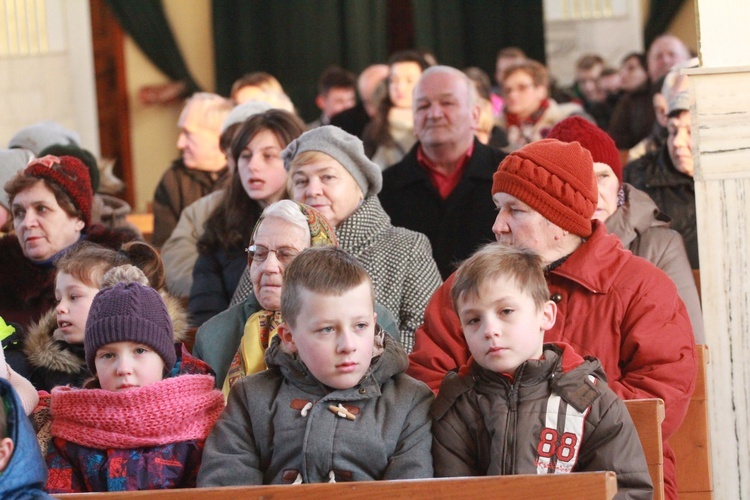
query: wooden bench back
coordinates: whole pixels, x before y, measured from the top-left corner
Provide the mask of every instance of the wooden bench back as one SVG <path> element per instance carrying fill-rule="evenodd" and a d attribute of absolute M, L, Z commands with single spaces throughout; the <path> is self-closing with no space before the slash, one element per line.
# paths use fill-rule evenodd
<path fill-rule="evenodd" d="M 94 494 L 90 493 L 58 495 L 54 497 L 67 500 L 136 500 L 140 499 L 177 500 L 294 499 L 325 500 L 338 499 L 355 500 L 369 498 L 379 498 L 413 500 L 417 498 L 442 499 L 521 498 L 570 500 L 591 499 L 612 499 L 617 491 L 616 476 L 614 472 L 588 472 L 586 473 L 538 475 L 498 476 L 465 478 L 449 478 L 418 480 L 376 481 L 342 483 L 205 488 Z"/>
<path fill-rule="evenodd" d="M 126 216 L 126 220 L 137 228 L 143 235 L 146 242 L 150 242 L 154 229 L 154 217 L 153 213 L 131 213 Z"/>
<path fill-rule="evenodd" d="M 676 470 L 678 491 L 680 499 L 696 500 L 711 499 L 713 490 L 712 483 L 710 435 L 706 381 L 706 366 L 709 361 L 707 345 L 697 345 L 696 350 L 696 356 L 698 364 L 698 371 L 695 390 L 690 402 L 686 416 L 681 426 L 674 435 L 670 437 L 669 442 L 676 456 Z"/>
<path fill-rule="evenodd" d="M 664 401 L 655 397 L 654 399 L 639 399 L 625 401 L 626 406 L 635 425 L 645 456 L 654 488 L 654 500 L 664 500 L 663 452 L 661 424 L 665 417 Z"/>

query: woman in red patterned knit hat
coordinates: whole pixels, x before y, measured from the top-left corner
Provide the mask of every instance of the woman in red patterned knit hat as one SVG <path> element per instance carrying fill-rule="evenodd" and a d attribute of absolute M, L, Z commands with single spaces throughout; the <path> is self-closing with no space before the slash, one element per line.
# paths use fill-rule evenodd
<path fill-rule="evenodd" d="M 49 155 L 32 161 L 4 186 L 9 200 L 14 231 L 0 239 L 0 316 L 21 326 L 25 329 L 55 305 L 54 287 L 55 263 L 75 243 L 83 239 L 115 249 L 138 236 L 130 230 L 108 230 L 102 226 L 90 225 L 93 195 L 88 168 L 77 158 L 66 156 L 58 157 Z M 8 351 L 21 345 L 22 337 L 5 351 L 10 365 L 22 375 L 28 376 L 24 360 Z"/>

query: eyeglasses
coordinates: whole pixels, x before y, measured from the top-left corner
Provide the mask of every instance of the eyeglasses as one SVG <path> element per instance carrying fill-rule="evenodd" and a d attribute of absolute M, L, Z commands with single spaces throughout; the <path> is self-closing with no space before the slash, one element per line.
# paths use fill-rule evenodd
<path fill-rule="evenodd" d="M 273 250 L 263 246 L 254 244 L 245 249 L 248 254 L 248 264 L 254 261 L 255 262 L 261 263 L 266 261 L 270 253 L 275 253 L 278 261 L 285 266 L 288 264 L 301 252 L 291 247 L 283 247 Z"/>

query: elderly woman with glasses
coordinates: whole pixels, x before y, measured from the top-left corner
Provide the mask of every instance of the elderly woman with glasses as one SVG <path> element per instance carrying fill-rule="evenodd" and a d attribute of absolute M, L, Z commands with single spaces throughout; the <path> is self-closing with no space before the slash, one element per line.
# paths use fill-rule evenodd
<path fill-rule="evenodd" d="M 335 245 L 337 241 L 334 230 L 324 216 L 314 208 L 288 200 L 282 200 L 268 206 L 263 212 L 253 231 L 247 251 L 247 258 L 253 289 L 244 300 L 206 322 L 197 332 L 193 355 L 207 362 L 216 373 L 217 386 L 224 388 L 226 395 L 236 379 L 265 369 L 264 353 L 282 320 L 280 310 L 281 285 L 284 269 L 301 251 L 309 247 Z M 392 316 L 384 307 L 376 305 L 378 323 L 392 335 L 398 336 L 398 329 Z"/>

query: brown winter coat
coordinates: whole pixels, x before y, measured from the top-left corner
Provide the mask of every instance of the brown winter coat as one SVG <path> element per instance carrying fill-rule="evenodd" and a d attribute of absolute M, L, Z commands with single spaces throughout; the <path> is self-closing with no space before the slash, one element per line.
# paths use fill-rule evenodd
<path fill-rule="evenodd" d="M 459 476 L 565 473 L 607 470 L 616 471 L 618 484 L 618 499 L 652 498 L 653 491 L 647 464 L 634 425 L 624 404 L 607 386 L 601 364 L 594 358 L 583 359 L 566 344 L 545 344 L 543 360 L 528 360 L 519 367 L 513 380 L 508 376 L 487 370 L 474 363 L 459 373 L 451 372 L 445 378 L 432 408 L 433 424 L 433 458 L 436 477 Z"/>

